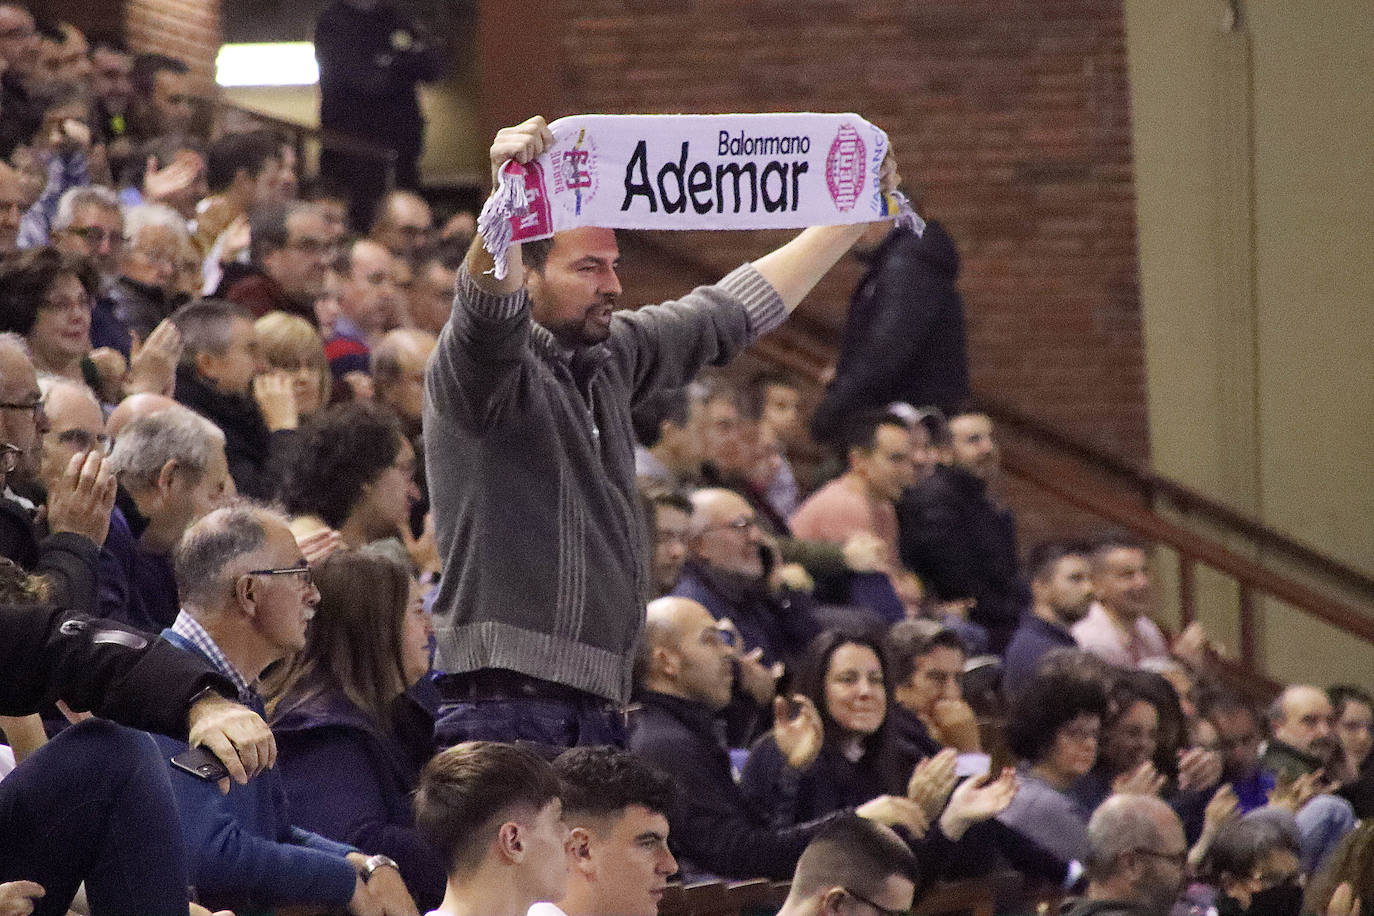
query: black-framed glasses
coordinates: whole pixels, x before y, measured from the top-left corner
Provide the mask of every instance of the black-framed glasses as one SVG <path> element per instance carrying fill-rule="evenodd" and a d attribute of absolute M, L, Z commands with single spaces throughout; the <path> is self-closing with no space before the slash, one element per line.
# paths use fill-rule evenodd
<path fill-rule="evenodd" d="M 901 916 L 907 911 L 904 909 L 892 909 L 884 907 L 864 896 L 848 888 L 842 887 L 841 890 L 847 895 L 871 908 L 882 916 Z"/>
<path fill-rule="evenodd" d="M 108 455 L 112 448 L 113 443 L 111 438 L 103 433 L 95 434 L 83 429 L 76 428 L 63 431 L 57 435 L 57 441 L 81 451 L 90 451 L 98 449 L 102 454 Z"/>
<path fill-rule="evenodd" d="M 308 564 L 290 567 L 250 570 L 244 575 L 279 576 L 298 576 L 303 587 L 310 587 L 313 583 L 313 578 Z"/>
<path fill-rule="evenodd" d="M 41 397 L 34 397 L 33 399 L 23 402 L 0 402 L 0 408 L 20 410 L 25 410 L 38 411 L 43 406 Z"/>

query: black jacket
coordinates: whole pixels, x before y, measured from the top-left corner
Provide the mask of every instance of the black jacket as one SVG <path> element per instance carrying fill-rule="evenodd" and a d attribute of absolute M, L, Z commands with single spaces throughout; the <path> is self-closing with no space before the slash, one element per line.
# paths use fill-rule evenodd
<path fill-rule="evenodd" d="M 943 601 L 968 598 L 977 600 L 969 618 L 989 630 L 993 650 L 1000 653 L 1006 646 L 1022 615 L 1031 605 L 1029 587 L 1018 571 L 1015 519 L 1010 510 L 998 506 L 987 495 L 984 481 L 961 469 L 939 465 L 932 477 L 907 492 L 897 506 L 902 563 L 915 572 L 935 597 Z"/>
<path fill-rule="evenodd" d="M 314 43 L 320 71 L 321 125 L 353 135 L 382 139 L 397 150 L 419 150 L 424 122 L 416 95 L 416 83 L 435 81 L 442 73 L 442 55 L 418 35 L 414 24 L 392 4 L 385 1 L 372 10 L 363 10 L 338 0 L 323 10 L 317 22 Z"/>
<path fill-rule="evenodd" d="M 922 237 L 905 230 L 893 230 L 871 256 L 871 265 L 853 294 L 842 337 L 835 378 L 813 416 L 812 431 L 818 441 L 833 443 L 840 437 L 844 420 L 856 410 L 882 406 L 895 401 L 949 407 L 966 400 L 970 392 L 963 302 L 956 287 L 960 259 L 952 239 L 938 222 L 930 220 Z"/>
<path fill-rule="evenodd" d="M 0 498 L 0 555 L 12 560 L 26 571 L 46 577 L 51 585 L 50 600 L 55 604 L 89 614 L 98 613 L 97 584 L 100 547 L 82 535 L 66 532 L 47 535 L 40 540 L 32 517 L 27 510 L 10 499 Z"/>
<path fill-rule="evenodd" d="M 217 390 L 199 376 L 193 368 L 180 365 L 177 370 L 175 396 L 177 401 L 209 419 L 219 427 L 226 437 L 225 448 L 228 469 L 240 494 L 262 500 L 276 498 L 280 476 L 276 471 L 289 452 L 296 430 L 269 431 L 258 406 L 252 397 L 226 394 Z"/>
<path fill-rule="evenodd" d="M 838 814 L 783 828 L 770 827 L 766 813 L 754 810 L 732 778 L 728 753 L 717 737 L 715 718 L 704 705 L 651 691 L 642 694 L 643 707 L 631 733 L 630 749 L 676 779 L 678 791 L 670 822 L 669 842 L 685 874 L 690 877 L 704 873 L 730 878 L 752 878 L 789 879 L 807 842 Z"/>
<path fill-rule="evenodd" d="M 0 606 L 0 715 L 24 716 L 60 699 L 76 711 L 89 711 L 127 726 L 186 740 L 190 699 L 209 686 L 229 698 L 237 696 L 231 683 L 204 663 L 163 640 L 109 620 L 93 618 L 53 606 Z"/>

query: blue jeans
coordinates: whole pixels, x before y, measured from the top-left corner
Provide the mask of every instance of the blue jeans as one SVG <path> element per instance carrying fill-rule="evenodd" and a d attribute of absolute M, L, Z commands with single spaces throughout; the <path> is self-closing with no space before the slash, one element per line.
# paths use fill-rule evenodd
<path fill-rule="evenodd" d="M 150 735 L 95 718 L 63 731 L 0 782 L 0 881 L 33 880 L 44 887 L 47 895 L 36 903 L 35 916 L 62 916 L 82 880 L 93 913 L 136 913 L 151 916 L 186 916 L 189 880 L 178 817 L 168 777 L 168 767 Z"/>
<path fill-rule="evenodd" d="M 441 704 L 435 728 L 436 743 L 441 749 L 472 740 L 533 743 L 552 750 L 591 745 L 608 745 L 623 748 L 627 745 L 627 733 L 623 713 L 605 700 L 588 694 L 584 697 L 555 698 L 498 696 L 446 701 Z"/>
<path fill-rule="evenodd" d="M 1295 816 L 1301 839 L 1301 858 L 1304 871 L 1310 874 L 1314 874 L 1350 831 L 1356 826 L 1357 820 L 1350 804 L 1347 800 L 1334 795 L 1323 794 L 1312 798 Z"/>

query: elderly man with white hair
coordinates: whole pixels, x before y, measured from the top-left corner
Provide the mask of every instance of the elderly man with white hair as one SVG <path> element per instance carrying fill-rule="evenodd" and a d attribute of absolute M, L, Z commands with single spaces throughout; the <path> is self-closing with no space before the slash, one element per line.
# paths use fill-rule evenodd
<path fill-rule="evenodd" d="M 178 264 L 183 248 L 189 241 L 185 220 L 171 208 L 156 204 L 144 204 L 129 209 L 125 215 L 123 248 L 118 258 L 119 277 L 106 293 L 107 306 L 127 331 L 145 341 L 161 320 L 171 316 L 183 298 L 178 292 Z"/>
<path fill-rule="evenodd" d="M 173 624 L 180 604 L 170 555 L 191 523 L 236 494 L 226 463 L 224 434 L 210 421 L 178 404 L 135 419 L 122 429 L 110 459 L 119 483 L 109 535 L 101 555 L 99 594 L 102 614 L 154 633 Z"/>

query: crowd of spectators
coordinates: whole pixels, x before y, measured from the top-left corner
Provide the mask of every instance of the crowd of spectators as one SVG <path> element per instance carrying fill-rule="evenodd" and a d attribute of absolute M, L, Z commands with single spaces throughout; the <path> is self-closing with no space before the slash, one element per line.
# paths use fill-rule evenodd
<path fill-rule="evenodd" d="M 1374 701 L 1361 687 L 1288 684 L 1266 709 L 1214 676 L 1215 649 L 1196 625 L 1170 636 L 1159 622 L 1150 547 L 1117 531 L 1018 548 L 1016 518 L 1004 499 L 995 422 L 969 401 L 954 241 L 934 222 L 921 239 L 888 226 L 818 227 L 674 303 L 619 312 L 619 248 L 612 230 L 582 229 L 513 248 L 504 278 L 461 218 L 438 226 L 426 199 L 409 189 L 385 194 L 365 234 L 350 233 L 344 200 L 302 190 L 292 148 L 268 129 L 196 133 L 188 68 L 0 3 L 0 598 L 0 748 L 0 913 L 313 912 L 652 916 L 674 880 L 790 878 L 783 914 L 901 912 L 937 880 L 1017 875 L 1017 902 L 1069 899 L 1074 916 L 1161 916 L 1179 905 L 1254 916 L 1355 915 L 1370 887 Z M 782 373 L 741 380 L 717 369 L 780 322 L 850 249 L 865 260 L 835 375 L 812 417 L 805 385 Z M 544 150 L 548 125 L 535 117 L 492 141 L 492 169 Z"/>

